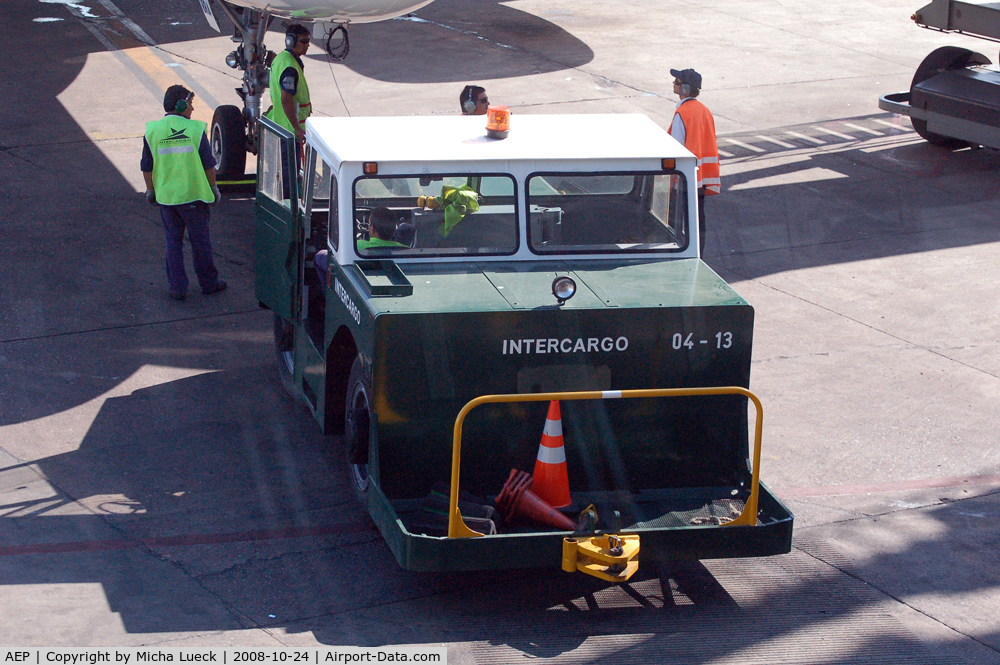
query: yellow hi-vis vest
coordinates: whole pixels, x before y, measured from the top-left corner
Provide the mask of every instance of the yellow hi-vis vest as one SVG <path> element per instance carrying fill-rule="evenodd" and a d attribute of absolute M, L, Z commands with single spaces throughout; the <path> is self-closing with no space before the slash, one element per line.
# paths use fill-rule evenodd
<path fill-rule="evenodd" d="M 675 113 L 680 115 L 685 127 L 685 147 L 697 157 L 697 169 L 698 188 L 705 187 L 705 196 L 721 193 L 721 182 L 718 149 L 713 115 L 703 104 L 695 99 L 689 99 L 678 106 Z"/>
<path fill-rule="evenodd" d="M 199 154 L 199 148 L 206 131 L 206 123 L 171 114 L 159 120 L 147 123 L 145 137 L 153 157 L 152 179 L 157 202 L 163 205 L 178 205 L 199 201 L 213 203 L 215 199 Z"/>
<path fill-rule="evenodd" d="M 278 54 L 272 61 L 269 80 L 270 94 L 272 109 L 268 117 L 276 123 L 294 134 L 294 130 L 290 120 L 286 115 L 281 101 L 282 91 L 280 85 L 280 76 L 290 66 L 298 72 L 298 82 L 296 92 L 293 96 L 293 101 L 297 110 L 299 123 L 303 123 L 311 114 L 311 105 L 308 86 L 302 68 L 294 54 L 286 50 Z"/>

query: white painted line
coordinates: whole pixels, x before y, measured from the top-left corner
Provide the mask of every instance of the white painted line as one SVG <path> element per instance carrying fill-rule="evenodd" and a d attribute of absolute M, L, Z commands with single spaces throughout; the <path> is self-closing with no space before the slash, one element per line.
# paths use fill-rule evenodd
<path fill-rule="evenodd" d="M 883 136 L 885 133 L 870 129 L 866 128 L 862 126 L 851 123 L 846 123 L 846 122 L 841 124 L 845 125 L 844 126 L 855 130 L 871 134 L 875 136 Z"/>
<path fill-rule="evenodd" d="M 86 6 L 73 1 L 74 0 L 38 0 L 42 3 L 47 4 L 64 5 L 75 15 L 81 18 L 85 18 L 96 19 L 100 18 L 92 13 L 90 8 Z"/>
<path fill-rule="evenodd" d="M 779 145 L 783 148 L 797 148 L 798 146 L 778 139 L 772 138 L 769 136 L 763 136 L 759 135 L 756 137 L 762 141 L 766 141 L 775 145 Z"/>
<path fill-rule="evenodd" d="M 797 184 L 803 184 L 845 178 L 849 177 L 834 170 L 816 167 L 787 173 L 775 176 L 769 176 L 733 185 L 727 189 L 736 191 Z"/>
<path fill-rule="evenodd" d="M 793 149 L 798 146 L 767 136 L 759 135 L 755 138 L 757 138 L 763 141 L 775 144 L 781 147 L 789 149 Z"/>
<path fill-rule="evenodd" d="M 738 140 L 729 138 L 730 139 L 726 139 L 730 144 L 758 153 L 763 153 L 767 151 L 756 146 L 751 145 Z"/>
<path fill-rule="evenodd" d="M 148 34 L 129 18 L 110 0 L 99 0 L 100 3 L 110 12 L 124 25 L 128 28 L 139 41 L 144 43 L 149 46 L 153 46 L 156 44 Z"/>
<path fill-rule="evenodd" d="M 728 152 L 721 149 L 718 149 L 718 154 L 722 157 L 733 158 L 734 154 Z"/>
<path fill-rule="evenodd" d="M 792 131 L 786 131 L 785 133 L 793 137 L 813 143 L 817 145 L 824 145 L 827 143 L 825 141 L 796 132 Z"/>
<path fill-rule="evenodd" d="M 842 133 L 822 127 L 814 126 L 813 129 L 823 133 L 841 138 L 847 140 L 852 141 L 857 140 L 855 137 Z"/>
<path fill-rule="evenodd" d="M 901 131 L 905 131 L 908 132 L 913 131 L 911 127 L 906 126 L 879 119 L 874 119 L 874 122 L 878 123 L 887 127 Z"/>
<path fill-rule="evenodd" d="M 120 50 L 118 46 L 112 42 L 90 21 L 85 20 L 88 16 L 79 10 L 77 5 L 68 2 L 66 5 L 71 14 L 80 20 L 84 27 L 103 45 L 111 52 Z M 89 8 L 85 8 L 87 12 L 89 15 Z"/>
<path fill-rule="evenodd" d="M 897 134 L 892 142 L 885 142 L 874 145 L 857 147 L 861 152 L 870 153 L 902 147 L 902 146 L 915 145 L 922 143 L 923 139 L 915 134 Z"/>

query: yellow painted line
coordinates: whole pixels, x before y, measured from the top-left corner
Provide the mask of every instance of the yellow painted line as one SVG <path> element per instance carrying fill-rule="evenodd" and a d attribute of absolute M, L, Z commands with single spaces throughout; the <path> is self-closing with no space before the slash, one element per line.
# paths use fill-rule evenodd
<path fill-rule="evenodd" d="M 184 83 L 176 73 L 148 46 L 124 49 L 120 51 L 128 57 L 139 67 L 164 91 L 172 85 L 184 85 Z M 192 118 L 211 124 L 213 110 L 202 100 L 196 97 L 194 104 L 194 112 Z"/>

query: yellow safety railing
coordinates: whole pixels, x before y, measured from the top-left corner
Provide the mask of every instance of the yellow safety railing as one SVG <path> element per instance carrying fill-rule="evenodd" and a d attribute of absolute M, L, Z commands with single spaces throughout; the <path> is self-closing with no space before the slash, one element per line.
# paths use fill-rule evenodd
<path fill-rule="evenodd" d="M 471 410 L 485 403 L 501 403 L 564 400 L 587 400 L 654 397 L 676 397 L 726 395 L 743 395 L 754 403 L 756 410 L 755 436 L 752 469 L 752 483 L 750 496 L 739 517 L 723 526 L 756 525 L 759 488 L 759 480 L 763 411 L 760 401 L 753 393 L 741 387 L 722 387 L 658 389 L 644 389 L 613 391 L 594 391 L 485 395 L 473 399 L 462 408 L 456 419 L 454 430 L 448 533 L 448 538 L 480 537 L 485 535 L 469 528 L 463 520 L 458 507 L 462 425 L 465 418 Z"/>

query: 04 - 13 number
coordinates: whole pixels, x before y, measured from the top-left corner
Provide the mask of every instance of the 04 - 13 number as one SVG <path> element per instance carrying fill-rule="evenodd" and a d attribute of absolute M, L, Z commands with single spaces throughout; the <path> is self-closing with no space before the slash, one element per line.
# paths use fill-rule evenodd
<path fill-rule="evenodd" d="M 709 339 L 695 339 L 693 333 L 688 333 L 686 336 L 681 333 L 675 333 L 672 337 L 672 347 L 676 350 L 680 350 L 685 348 L 692 349 L 697 345 L 709 345 Z M 715 345 L 717 349 L 731 349 L 733 338 L 732 332 L 716 332 L 714 336 Z"/>

